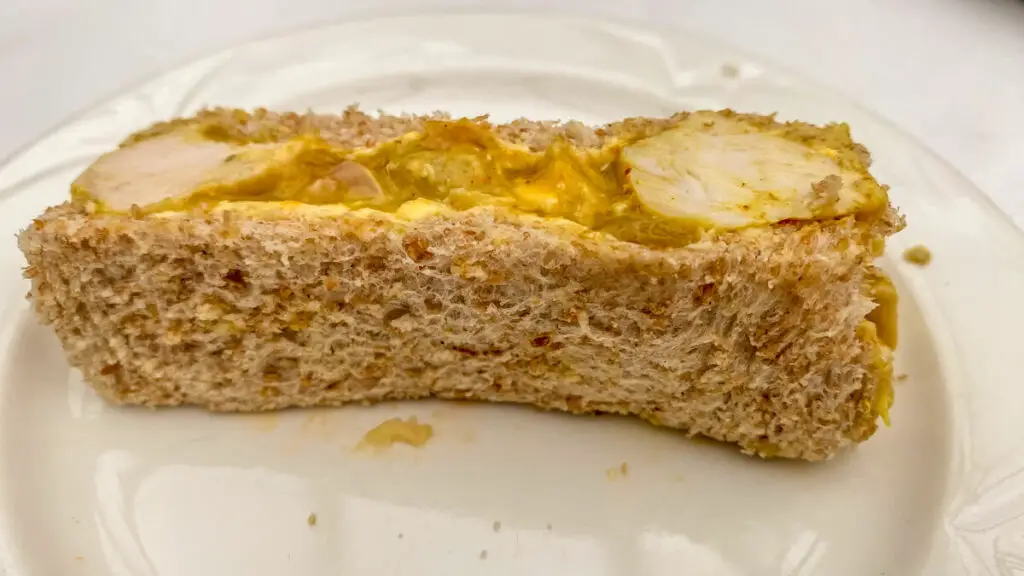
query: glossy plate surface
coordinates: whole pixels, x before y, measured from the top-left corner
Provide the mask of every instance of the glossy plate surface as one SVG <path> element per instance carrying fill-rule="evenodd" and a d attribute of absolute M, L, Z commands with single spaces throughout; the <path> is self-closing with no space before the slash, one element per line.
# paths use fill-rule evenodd
<path fill-rule="evenodd" d="M 1024 394 L 1019 370 L 1024 320 L 1024 242 L 1019 231 L 960 176 L 906 136 L 855 104 L 754 58 L 685 33 L 663 34 L 603 23 L 522 16 L 438 15 L 350 23 L 243 46 L 197 61 L 105 103 L 47 137 L 0 168 L 2 327 L 0 331 L 0 560 L 8 576 L 71 575 L 159 576 L 309 574 L 383 575 L 436 574 L 740 575 L 1011 574 L 1024 569 Z M 155 411 L 113 408 L 102 403 L 67 366 L 55 337 L 30 315 L 13 235 L 44 208 L 66 198 L 69 183 L 91 160 L 140 127 L 208 105 L 337 111 L 353 102 L 393 112 L 450 111 L 459 115 L 491 114 L 492 118 L 576 118 L 593 124 L 629 115 L 665 115 L 679 109 L 728 107 L 814 121 L 847 121 L 875 156 L 874 174 L 888 185 L 911 226 L 892 240 L 886 263 L 901 293 L 901 340 L 894 424 L 866 444 L 825 464 L 765 462 L 628 419 L 571 417 L 515 407 L 426 402 L 261 415 L 216 416 L 190 409 Z M 378 455 L 353 450 L 364 433 L 388 417 L 415 415 L 434 426 L 435 437 L 421 449 L 399 446 Z M 919 269 L 897 257 L 918 242 L 933 250 L 933 264 Z"/>

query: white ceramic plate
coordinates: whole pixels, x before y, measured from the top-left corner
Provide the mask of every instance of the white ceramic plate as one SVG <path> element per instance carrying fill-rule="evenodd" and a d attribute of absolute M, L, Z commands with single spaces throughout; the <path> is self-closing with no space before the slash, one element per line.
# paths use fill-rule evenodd
<path fill-rule="evenodd" d="M 1017 574 L 1024 570 L 1024 390 L 1019 368 L 1024 322 L 1024 244 L 1020 233 L 957 173 L 889 125 L 848 101 L 743 54 L 683 32 L 665 35 L 608 24 L 522 16 L 448 15 L 374 20 L 304 32 L 227 51 L 182 68 L 99 106 L 28 149 L 0 170 L 2 330 L 0 336 L 0 558 L 8 575 L 206 575 L 336 574 L 719 575 L 760 574 L 804 575 Z M 892 198 L 907 214 L 911 226 L 892 241 L 887 265 L 901 290 L 902 341 L 896 368 L 910 377 L 898 384 L 893 427 L 831 462 L 815 465 L 744 458 L 731 448 L 701 443 L 627 419 L 574 417 L 505 406 L 417 403 L 260 415 L 215 416 L 188 408 L 154 412 L 105 406 L 66 364 L 56 339 L 30 315 L 13 235 L 46 206 L 65 199 L 70 181 L 90 160 L 139 127 L 207 105 L 336 111 L 355 101 L 392 111 L 488 114 L 498 120 L 521 116 L 605 121 L 628 115 L 663 115 L 679 109 L 729 107 L 815 121 L 845 120 L 874 153 L 878 178 L 892 185 Z M 415 415 L 433 425 L 437 436 L 421 450 L 401 446 L 379 456 L 351 450 L 367 429 L 394 415 Z M 897 258 L 903 249 L 919 242 L 933 249 L 934 263 L 918 269 Z M 628 475 L 613 473 L 625 461 Z"/>

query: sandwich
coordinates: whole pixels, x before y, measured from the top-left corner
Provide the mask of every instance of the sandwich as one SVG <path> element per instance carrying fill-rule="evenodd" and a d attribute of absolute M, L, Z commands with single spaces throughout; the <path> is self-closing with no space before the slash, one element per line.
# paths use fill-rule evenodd
<path fill-rule="evenodd" d="M 727 110 L 684 112 L 665 118 L 632 118 L 595 128 L 576 122 L 517 121 L 494 125 L 485 117 L 367 115 L 352 107 L 340 115 L 214 109 L 148 127 L 95 161 L 72 185 L 69 201 L 48 209 L 19 234 L 35 314 L 57 334 L 69 361 L 101 396 L 113 403 L 154 407 L 196 405 L 215 411 L 253 411 L 427 398 L 521 403 L 565 412 L 623 414 L 738 446 L 745 454 L 821 461 L 873 435 L 892 403 L 892 351 L 896 344 L 896 292 L 875 262 L 904 221 L 869 170 L 870 158 L 843 123 L 819 126 Z"/>

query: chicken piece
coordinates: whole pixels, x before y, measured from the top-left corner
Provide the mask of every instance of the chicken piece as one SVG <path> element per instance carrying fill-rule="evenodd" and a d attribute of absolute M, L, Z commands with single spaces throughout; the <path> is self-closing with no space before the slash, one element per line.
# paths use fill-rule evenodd
<path fill-rule="evenodd" d="M 691 115 L 672 128 L 626 147 L 621 155 L 627 184 L 633 188 L 645 209 L 662 216 L 690 221 L 703 228 L 728 229 L 771 224 L 786 220 L 820 219 L 882 210 L 887 202 L 886 191 L 867 172 L 867 157 L 852 146 L 848 138 L 829 142 L 828 130 L 846 130 L 838 125 L 804 135 L 799 126 L 764 122 L 764 117 L 747 117 L 700 111 Z"/>

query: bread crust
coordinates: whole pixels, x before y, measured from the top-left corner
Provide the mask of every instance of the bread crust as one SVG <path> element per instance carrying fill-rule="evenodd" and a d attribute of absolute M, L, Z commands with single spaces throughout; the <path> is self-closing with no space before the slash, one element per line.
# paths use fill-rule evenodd
<path fill-rule="evenodd" d="M 820 460 L 870 436 L 877 427 L 870 400 L 891 376 L 889 351 L 857 330 L 874 305 L 864 293 L 865 274 L 874 273 L 870 242 L 902 224 L 894 212 L 872 225 L 848 218 L 709 235 L 684 249 L 654 249 L 598 234 L 568 222 L 482 208 L 410 221 L 371 210 L 338 214 L 318 206 L 167 214 L 143 217 L 89 213 L 85 207 L 67 204 L 48 210 L 19 236 L 32 284 L 31 300 L 40 319 L 54 328 L 71 361 L 103 397 L 115 403 L 150 406 L 199 405 L 215 411 L 247 411 L 432 397 L 526 403 L 547 409 L 637 415 L 652 422 L 739 445 L 748 454 Z"/>

